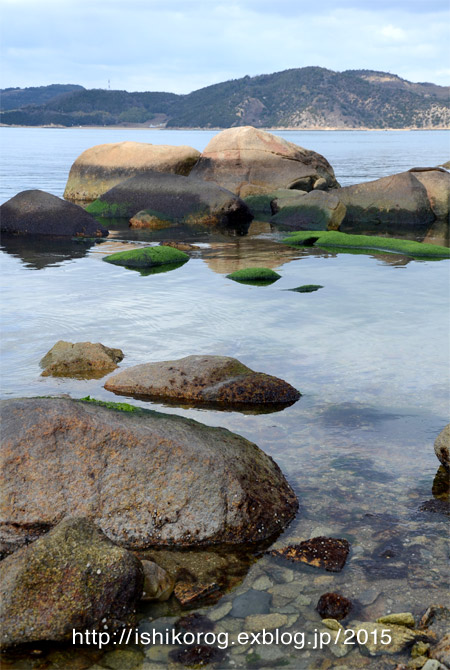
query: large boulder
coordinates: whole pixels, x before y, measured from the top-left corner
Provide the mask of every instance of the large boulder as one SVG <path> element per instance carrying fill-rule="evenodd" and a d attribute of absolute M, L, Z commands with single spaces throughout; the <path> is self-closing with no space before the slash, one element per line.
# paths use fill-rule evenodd
<path fill-rule="evenodd" d="M 64 194 L 65 199 L 89 202 L 94 200 L 119 183 L 132 176 L 150 171 L 188 175 L 200 156 L 200 152 L 188 146 L 178 146 L 156 145 L 127 141 L 122 142 L 98 145 L 90 148 L 85 151 L 76 159 L 71 168 Z"/>
<path fill-rule="evenodd" d="M 3 233 L 18 235 L 44 235 L 74 237 L 102 237 L 108 235 L 108 231 L 90 214 L 77 205 L 65 201 L 49 193 L 39 190 L 29 190 L 21 192 L 0 206 L 0 228 Z"/>
<path fill-rule="evenodd" d="M 346 207 L 346 215 L 340 227 L 341 231 L 383 232 L 392 233 L 399 231 L 415 230 L 419 233 L 426 230 L 435 219 L 435 214 L 431 206 L 426 188 L 417 177 L 415 173 L 409 171 L 378 179 L 342 188 L 338 191 L 339 199 Z"/>
<path fill-rule="evenodd" d="M 296 230 L 338 230 L 346 212 L 346 207 L 340 200 L 338 191 L 326 192 L 318 190 L 292 198 L 284 196 L 277 198 L 273 207 L 279 211 L 271 218 L 272 223 Z"/>
<path fill-rule="evenodd" d="M 196 223 L 212 225 L 239 225 L 250 222 L 253 217 L 247 205 L 234 194 L 214 184 L 178 175 L 153 172 L 136 176 L 124 181 L 105 193 L 86 208 L 94 215 L 107 218 L 116 217 L 133 218 L 133 226 L 139 225 L 139 220 L 145 226 L 145 216 L 150 214 L 153 228 L 157 219 L 165 223 Z"/>
<path fill-rule="evenodd" d="M 191 176 L 214 182 L 244 198 L 249 196 L 272 192 L 278 188 L 298 189 L 308 191 L 314 188 L 334 188 L 338 186 L 333 169 L 326 159 L 318 153 L 301 147 L 282 138 L 250 126 L 223 130 L 211 140 L 203 152 L 201 158 L 191 172 Z"/>
<path fill-rule="evenodd" d="M 437 437 L 435 441 L 434 446 L 435 453 L 440 462 L 448 469 L 450 469 L 450 424 L 447 424 Z"/>
<path fill-rule="evenodd" d="M 209 403 L 216 403 L 222 405 L 256 405 L 292 403 L 299 399 L 300 393 L 285 381 L 265 373 L 255 372 L 234 358 L 223 356 L 192 355 L 181 359 L 143 364 L 126 369 L 108 379 L 105 384 L 106 389 L 120 394 L 138 396 L 146 396 L 151 398 Z"/>
<path fill-rule="evenodd" d="M 74 630 L 110 628 L 126 622 L 143 591 L 144 573 L 140 561 L 130 552 L 113 544 L 95 525 L 83 518 L 66 518 L 52 530 L 28 546 L 23 547 L 0 563 L 0 577 L 2 585 L 1 640 L 2 647 L 45 640 L 61 641 L 71 639 Z"/>
<path fill-rule="evenodd" d="M 283 530 L 294 516 L 298 506 L 297 498 L 274 461 L 251 442 L 222 428 L 211 428 L 192 420 L 138 408 L 125 404 L 78 401 L 66 398 L 27 398 L 1 401 L 3 444 L 2 509 L 0 535 L 5 551 L 10 551 L 55 525 L 65 515 L 82 516 L 94 521 L 111 540 L 124 547 L 138 549 L 154 546 L 190 547 L 220 543 L 245 544 L 269 538 Z"/>
<path fill-rule="evenodd" d="M 437 219 L 445 220 L 448 225 L 450 209 L 450 173 L 442 168 L 412 168 L 410 171 L 417 180 L 425 187 L 431 208 Z"/>
<path fill-rule="evenodd" d="M 40 361 L 40 365 L 44 370 L 41 376 L 65 376 L 69 377 L 78 376 L 85 378 L 100 378 L 117 368 L 117 363 L 123 359 L 124 355 L 120 349 L 114 349 L 107 347 L 100 343 L 82 342 L 72 343 L 60 340 L 47 353 Z"/>

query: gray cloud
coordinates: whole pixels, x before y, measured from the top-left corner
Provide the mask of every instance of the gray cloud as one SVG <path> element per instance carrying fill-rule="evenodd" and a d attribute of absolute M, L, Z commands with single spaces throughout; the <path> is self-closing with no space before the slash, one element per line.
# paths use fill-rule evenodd
<path fill-rule="evenodd" d="M 336 70 L 367 68 L 393 72 L 413 81 L 430 81 L 443 84 L 450 81 L 447 52 L 446 2 L 399 0 L 322 0 L 318 3 L 289 0 L 152 0 L 130 0 L 126 3 L 107 0 L 1 0 L 4 30 L 2 53 L 3 75 L 2 86 L 21 86 L 54 83 L 79 83 L 89 87 L 106 87 L 109 78 L 113 88 L 186 92 L 227 79 L 272 72 L 289 68 L 317 65 Z"/>

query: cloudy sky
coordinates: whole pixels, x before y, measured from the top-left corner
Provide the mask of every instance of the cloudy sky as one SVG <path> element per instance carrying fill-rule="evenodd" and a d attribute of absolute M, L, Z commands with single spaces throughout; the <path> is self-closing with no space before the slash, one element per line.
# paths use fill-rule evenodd
<path fill-rule="evenodd" d="M 428 81 L 444 85 L 450 84 L 449 32 L 450 18 L 450 0 L 239 0 L 13 0 L 0 0 L 3 26 L 0 87 L 43 85 L 53 83 L 77 83 L 89 88 L 107 88 L 109 79 L 113 89 L 167 91 L 185 93 L 221 81 L 305 66 L 316 65 L 339 71 L 364 68 L 392 72 L 412 81 Z"/>

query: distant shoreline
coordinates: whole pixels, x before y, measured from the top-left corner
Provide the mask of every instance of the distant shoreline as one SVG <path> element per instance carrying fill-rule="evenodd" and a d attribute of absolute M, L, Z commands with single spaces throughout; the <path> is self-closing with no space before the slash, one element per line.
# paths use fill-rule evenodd
<path fill-rule="evenodd" d="M 53 129 L 75 130 L 84 129 L 102 129 L 163 131 L 167 130 L 182 131 L 221 131 L 228 128 L 223 127 L 213 127 L 209 128 L 203 127 L 150 127 L 142 124 L 130 125 L 98 125 L 66 126 L 53 124 L 43 125 L 27 125 L 5 124 L 0 123 L 0 128 L 30 128 Z M 370 132 L 415 131 L 423 131 L 450 130 L 450 127 L 443 126 L 429 127 L 380 128 L 356 127 L 351 128 L 335 127 L 317 127 L 311 126 L 309 127 L 259 127 L 258 129 L 270 132 L 277 131 L 303 131 L 307 132 L 326 131 L 341 131 L 350 132 L 359 131 Z"/>

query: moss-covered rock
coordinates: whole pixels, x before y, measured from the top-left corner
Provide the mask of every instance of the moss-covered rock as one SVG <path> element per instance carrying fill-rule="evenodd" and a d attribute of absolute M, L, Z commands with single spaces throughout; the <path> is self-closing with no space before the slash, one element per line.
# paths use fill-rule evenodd
<path fill-rule="evenodd" d="M 144 247 L 128 251 L 120 252 L 104 257 L 105 261 L 113 264 L 135 268 L 150 268 L 157 266 L 168 264 L 176 264 L 183 263 L 189 260 L 189 255 L 175 248 L 164 246 L 152 246 L 150 247 Z"/>
<path fill-rule="evenodd" d="M 340 250 L 365 250 L 369 253 L 376 251 L 399 253 L 413 257 L 435 259 L 450 258 L 450 248 L 407 240 L 366 235 L 355 235 L 334 231 L 297 231 L 290 234 L 287 238 L 283 239 L 283 243 L 293 246 L 315 246 Z"/>
<path fill-rule="evenodd" d="M 262 284 L 267 285 L 273 283 L 282 277 L 273 270 L 269 268 L 259 267 L 254 267 L 252 268 L 247 268 L 239 270 L 227 275 L 227 278 L 240 283 L 253 284 Z"/>

